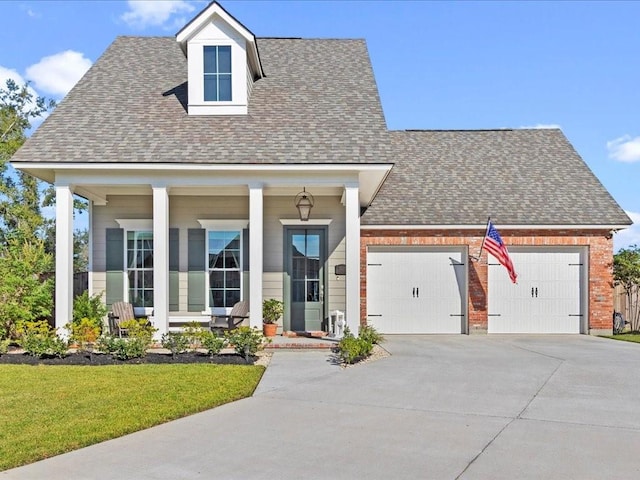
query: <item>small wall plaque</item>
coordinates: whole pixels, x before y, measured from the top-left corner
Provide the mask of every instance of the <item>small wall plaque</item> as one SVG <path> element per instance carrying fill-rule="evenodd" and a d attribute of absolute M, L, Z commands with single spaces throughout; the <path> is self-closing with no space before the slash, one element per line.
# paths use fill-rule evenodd
<path fill-rule="evenodd" d="M 344 264 L 337 264 L 339 265 L 335 265 L 335 275 L 337 276 L 342 275 L 346 275 L 346 265 Z"/>

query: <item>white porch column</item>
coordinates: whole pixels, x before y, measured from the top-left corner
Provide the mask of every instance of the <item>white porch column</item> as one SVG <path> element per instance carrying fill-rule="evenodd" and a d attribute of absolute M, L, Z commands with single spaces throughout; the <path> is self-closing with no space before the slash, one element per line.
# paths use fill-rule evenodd
<path fill-rule="evenodd" d="M 253 184 L 249 186 L 249 243 L 250 277 L 250 293 L 249 306 L 250 316 L 249 321 L 251 327 L 262 328 L 262 310 L 263 266 L 263 186 L 260 184 Z"/>
<path fill-rule="evenodd" d="M 56 252 L 55 291 L 55 325 L 61 334 L 65 334 L 64 326 L 71 321 L 73 309 L 73 194 L 71 186 L 55 184 L 56 198 Z"/>
<path fill-rule="evenodd" d="M 169 315 L 169 201 L 168 188 L 164 186 L 160 187 L 153 186 L 153 243 L 154 281 L 153 285 L 154 289 L 154 305 L 153 309 L 154 327 L 159 330 L 155 334 L 158 340 L 162 335 L 168 331 Z"/>
<path fill-rule="evenodd" d="M 349 328 L 354 335 L 358 335 L 360 322 L 360 218 L 359 189 L 357 184 L 347 184 L 345 187 L 346 226 L 346 322 Z"/>

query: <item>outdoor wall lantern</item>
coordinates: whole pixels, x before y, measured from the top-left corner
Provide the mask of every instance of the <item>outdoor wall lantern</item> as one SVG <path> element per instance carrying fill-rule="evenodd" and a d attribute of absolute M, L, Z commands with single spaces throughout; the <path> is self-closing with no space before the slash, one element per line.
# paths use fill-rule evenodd
<path fill-rule="evenodd" d="M 311 209 L 314 205 L 314 197 L 310 193 L 306 192 L 306 187 L 303 187 L 303 192 L 298 193 L 295 198 L 295 205 L 299 212 L 299 216 L 301 221 L 308 221 L 309 219 Z"/>

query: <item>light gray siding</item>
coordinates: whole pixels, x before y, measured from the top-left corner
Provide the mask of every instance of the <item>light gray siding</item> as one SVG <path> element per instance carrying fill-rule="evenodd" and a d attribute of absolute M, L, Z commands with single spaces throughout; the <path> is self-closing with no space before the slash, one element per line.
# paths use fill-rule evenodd
<path fill-rule="evenodd" d="M 172 316 L 197 317 L 199 312 L 188 312 L 188 230 L 200 228 L 199 219 L 249 219 L 249 202 L 246 196 L 171 196 L 169 203 L 169 227 L 179 229 L 179 288 L 178 311 L 171 312 Z M 116 219 L 152 219 L 152 196 L 144 196 L 109 196 L 107 206 L 95 206 L 93 210 L 93 260 L 94 270 L 92 285 L 94 292 L 104 292 L 105 282 L 106 228 L 119 228 Z M 297 219 L 297 213 L 292 198 L 265 196 L 264 201 L 264 252 L 263 297 L 283 299 L 283 225 L 280 219 Z M 345 279 L 334 274 L 335 265 L 345 263 L 345 210 L 338 197 L 316 197 L 316 203 L 312 211 L 312 219 L 331 219 L 328 229 L 328 255 L 327 270 L 328 310 L 345 309 Z M 243 279 L 245 298 L 248 294 L 248 272 L 243 272 Z"/>

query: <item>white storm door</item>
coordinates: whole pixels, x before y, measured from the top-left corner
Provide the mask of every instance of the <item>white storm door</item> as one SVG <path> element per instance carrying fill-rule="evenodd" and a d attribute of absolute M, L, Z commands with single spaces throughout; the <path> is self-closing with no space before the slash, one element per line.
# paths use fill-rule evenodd
<path fill-rule="evenodd" d="M 553 252 L 531 251 L 529 252 L 511 252 L 512 260 L 518 276 L 518 285 L 512 284 L 505 268 L 497 263 L 493 257 L 489 256 L 488 305 L 489 309 L 488 326 L 488 333 L 580 333 L 582 321 L 581 300 L 581 277 L 583 270 L 582 259 L 579 251 L 557 251 Z"/>

